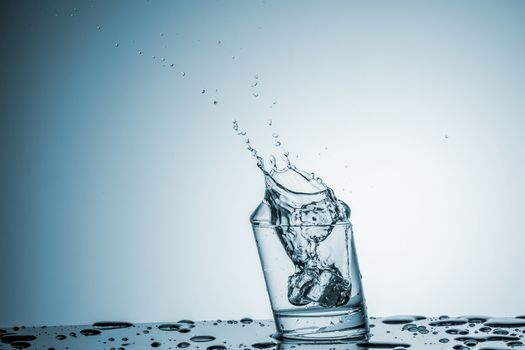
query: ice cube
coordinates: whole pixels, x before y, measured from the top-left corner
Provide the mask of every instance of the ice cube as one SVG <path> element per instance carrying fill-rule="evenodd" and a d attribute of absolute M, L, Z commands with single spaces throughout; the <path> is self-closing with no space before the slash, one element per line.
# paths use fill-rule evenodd
<path fill-rule="evenodd" d="M 288 278 L 288 298 L 291 304 L 298 306 L 306 305 L 312 301 L 308 299 L 307 300 L 306 295 L 315 283 L 319 273 L 318 270 L 312 269 L 304 269 L 304 270 L 297 272 Z"/>
<path fill-rule="evenodd" d="M 333 307 L 343 305 L 348 301 L 351 290 L 351 283 L 342 277 L 339 271 L 335 268 L 323 269 L 318 275 L 313 284 L 309 289 L 307 293 L 306 298 L 319 304 L 324 307 Z"/>
<path fill-rule="evenodd" d="M 351 290 L 351 283 L 342 276 L 337 268 L 333 267 L 327 269 L 307 268 L 297 272 L 288 278 L 288 298 L 291 304 L 298 306 L 308 305 L 311 302 L 315 302 L 324 307 L 332 307 L 344 305 L 348 302 Z"/>

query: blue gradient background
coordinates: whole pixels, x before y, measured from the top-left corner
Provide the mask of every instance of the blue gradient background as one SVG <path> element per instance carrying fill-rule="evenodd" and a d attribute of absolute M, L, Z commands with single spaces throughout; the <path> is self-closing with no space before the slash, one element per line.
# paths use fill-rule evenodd
<path fill-rule="evenodd" d="M 248 217 L 263 196 L 263 180 L 242 142 L 231 130 L 231 119 L 237 118 L 257 148 L 271 152 L 271 133 L 277 130 L 301 168 L 318 173 L 352 208 L 359 257 L 370 315 L 478 313 L 509 316 L 524 312 L 525 179 L 525 2 L 521 1 L 283 1 L 117 1 L 1 1 L 0 206 L 0 260 L 1 272 L 0 325 L 80 324 L 103 319 L 153 321 L 250 317 L 269 318 L 271 314 Z M 274 131 L 265 126 L 268 117 L 274 119 Z M 259 87 L 251 88 L 257 74 Z"/>

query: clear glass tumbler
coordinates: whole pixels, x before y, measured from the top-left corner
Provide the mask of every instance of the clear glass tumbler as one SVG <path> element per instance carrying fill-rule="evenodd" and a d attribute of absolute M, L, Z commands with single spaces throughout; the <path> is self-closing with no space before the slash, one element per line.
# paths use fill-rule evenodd
<path fill-rule="evenodd" d="M 360 340 L 367 337 L 369 329 L 365 302 L 357 258 L 354 244 L 352 226 L 350 222 L 339 222 L 333 225 L 302 227 L 270 225 L 267 220 L 269 208 L 264 201 L 251 216 L 251 220 L 260 259 L 276 325 L 276 337 L 283 340 L 298 340 L 307 341 L 355 339 Z M 313 247 L 300 247 L 300 241 L 290 249 L 282 233 L 298 232 L 311 229 L 331 232 L 326 238 Z M 311 268 L 293 261 L 294 250 L 315 250 L 316 267 Z"/>

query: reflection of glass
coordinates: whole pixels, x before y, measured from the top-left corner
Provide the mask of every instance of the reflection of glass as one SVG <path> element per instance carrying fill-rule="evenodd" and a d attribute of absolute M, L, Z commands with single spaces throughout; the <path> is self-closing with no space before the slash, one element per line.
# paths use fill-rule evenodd
<path fill-rule="evenodd" d="M 351 222 L 341 222 L 330 225 L 271 225 L 263 218 L 267 216 L 268 206 L 263 202 L 252 216 L 251 220 L 277 329 L 277 336 L 283 339 L 308 340 L 353 339 L 364 339 L 368 333 L 367 316 L 359 269 L 354 244 Z M 313 232 L 329 232 L 323 240 L 312 246 L 305 241 L 305 246 L 301 247 L 300 236 Z M 310 254 L 315 257 L 315 261 L 307 260 L 299 264 L 293 257 L 299 248 L 305 251 L 316 250 Z M 294 238 L 293 250 L 288 248 L 286 239 Z"/>

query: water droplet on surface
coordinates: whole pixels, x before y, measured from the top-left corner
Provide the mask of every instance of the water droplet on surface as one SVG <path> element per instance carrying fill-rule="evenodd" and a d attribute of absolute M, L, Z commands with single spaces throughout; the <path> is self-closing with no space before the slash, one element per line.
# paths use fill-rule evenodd
<path fill-rule="evenodd" d="M 31 344 L 26 342 L 20 341 L 16 341 L 12 343 L 11 342 L 11 347 L 15 349 L 25 349 L 31 347 Z"/>
<path fill-rule="evenodd" d="M 410 344 L 402 343 L 379 342 L 378 342 L 368 342 L 364 343 L 358 343 L 357 345 L 360 347 L 366 348 L 381 349 L 386 349 L 403 348 L 403 349 L 407 348 L 411 346 Z"/>
<path fill-rule="evenodd" d="M 97 329 L 84 329 L 80 331 L 81 334 L 85 336 L 95 336 L 101 334 L 101 331 Z"/>
<path fill-rule="evenodd" d="M 392 316 L 384 318 L 382 321 L 385 324 L 405 324 L 420 320 L 423 320 L 427 318 L 423 316 L 410 316 L 406 315 L 408 316 Z"/>
<path fill-rule="evenodd" d="M 182 348 L 186 348 L 190 346 L 191 345 L 187 342 L 182 342 L 178 344 L 177 343 L 177 347 Z"/>
<path fill-rule="evenodd" d="M 67 338 L 65 335 L 59 334 L 58 336 L 57 334 L 55 338 L 58 340 L 63 340 Z"/>
<path fill-rule="evenodd" d="M 6 344 L 10 344 L 16 342 L 29 342 L 34 340 L 38 338 L 32 335 L 17 335 L 6 333 L 8 334 L 3 334 L 0 338 L 2 343 Z"/>
<path fill-rule="evenodd" d="M 216 100 L 212 102 L 214 103 L 212 104 L 217 105 L 218 103 L 218 101 Z"/>
<path fill-rule="evenodd" d="M 205 88 L 204 90 L 203 88 L 201 91 L 201 94 L 205 94 L 206 92 Z"/>
<path fill-rule="evenodd" d="M 253 319 L 249 318 L 245 317 L 247 318 L 243 318 L 239 321 L 244 324 L 249 324 L 253 323 Z"/>
<path fill-rule="evenodd" d="M 267 125 L 270 126 L 271 126 L 273 122 L 272 119 L 268 119 L 267 121 Z"/>
<path fill-rule="evenodd" d="M 259 97 L 259 94 L 258 93 L 252 93 L 252 96 L 257 97 L 255 98 Z"/>
<path fill-rule="evenodd" d="M 133 327 L 133 324 L 128 322 L 120 322 L 106 321 L 102 321 L 100 322 L 95 322 L 92 326 L 97 329 L 105 330 L 118 329 Z"/>
<path fill-rule="evenodd" d="M 178 331 L 181 327 L 181 325 L 177 324 L 162 324 L 157 327 L 159 330 L 166 331 Z"/>
<path fill-rule="evenodd" d="M 516 318 L 510 317 L 506 317 L 508 318 L 491 318 L 484 322 L 484 326 L 503 328 L 525 327 L 525 320 L 523 319 Z"/>
<path fill-rule="evenodd" d="M 179 74 L 181 74 L 181 76 L 185 76 L 187 74 L 183 71 Z"/>
<path fill-rule="evenodd" d="M 455 319 L 445 318 L 441 319 L 442 315 L 439 320 L 434 322 L 430 322 L 429 325 L 432 326 L 443 327 L 447 326 L 451 326 L 462 325 L 468 323 L 468 320 L 466 319 L 459 318 Z"/>
<path fill-rule="evenodd" d="M 277 344 L 273 342 L 258 342 L 260 343 L 255 343 L 251 345 L 253 348 L 260 349 L 266 349 L 271 348 L 276 346 Z"/>
<path fill-rule="evenodd" d="M 161 343 L 157 341 L 155 341 L 151 343 L 151 347 L 156 347 L 154 348 L 159 347 L 161 346 Z"/>
<path fill-rule="evenodd" d="M 207 342 L 215 340 L 216 338 L 212 336 L 208 336 L 204 335 L 205 336 L 195 336 L 190 338 L 191 341 L 196 342 Z"/>

